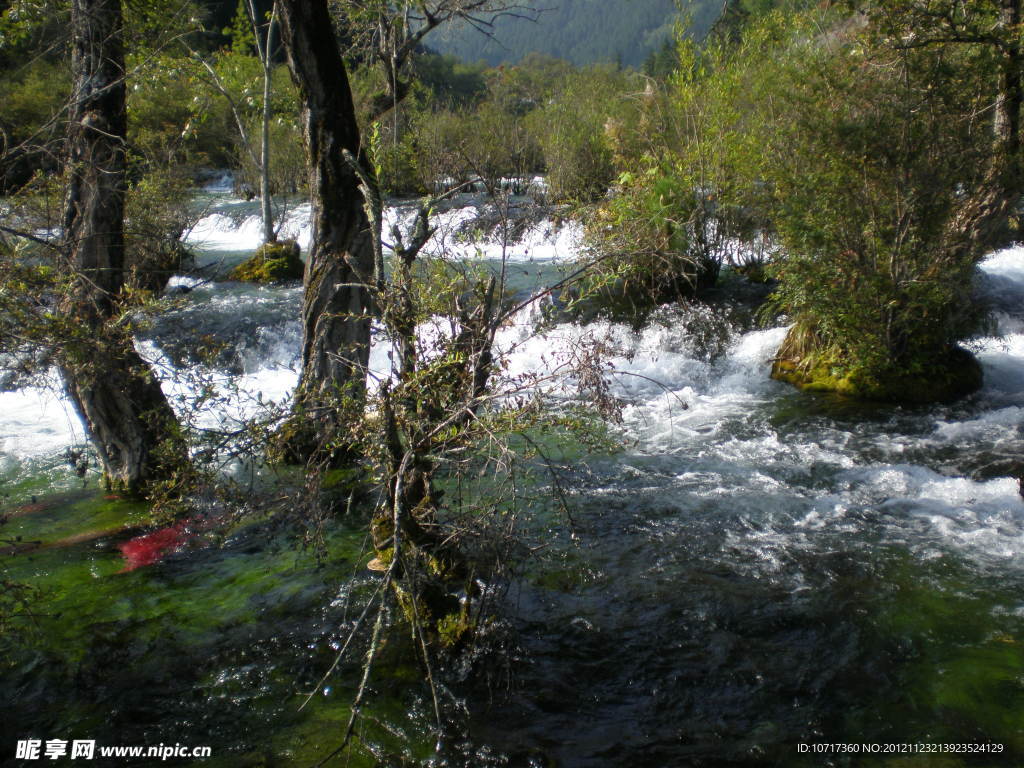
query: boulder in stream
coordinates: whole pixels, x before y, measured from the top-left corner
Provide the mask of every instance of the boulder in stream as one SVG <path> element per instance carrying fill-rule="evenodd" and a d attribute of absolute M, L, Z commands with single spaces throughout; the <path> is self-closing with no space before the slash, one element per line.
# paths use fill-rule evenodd
<path fill-rule="evenodd" d="M 266 243 L 260 247 L 252 257 L 233 269 L 227 277 L 231 280 L 258 283 L 278 283 L 302 279 L 305 266 L 300 257 L 300 248 L 297 242 L 292 239 L 278 242 Z"/>

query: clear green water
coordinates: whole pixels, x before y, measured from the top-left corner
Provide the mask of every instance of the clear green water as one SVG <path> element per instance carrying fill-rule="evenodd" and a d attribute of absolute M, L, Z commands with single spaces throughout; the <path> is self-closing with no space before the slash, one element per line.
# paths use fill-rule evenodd
<path fill-rule="evenodd" d="M 5 759 L 12 756 L 16 739 L 92 739 L 107 745 L 187 744 L 212 746 L 213 758 L 204 765 L 310 765 L 339 742 L 354 691 L 356 658 L 300 713 L 298 706 L 333 660 L 334 649 L 375 587 L 359 527 L 336 526 L 329 536 L 330 563 L 323 566 L 312 553 L 304 552 L 289 530 L 267 523 L 240 530 L 220 546 L 201 537 L 160 564 L 123 573 L 124 560 L 114 543 L 126 537 L 115 535 L 80 544 L 24 552 L 4 558 L 6 577 L 38 588 L 34 618 L 3 639 L 0 737 Z M 77 533 L 145 522 L 146 508 L 83 491 L 42 499 L 45 509 L 11 519 L 2 531 L 5 537 L 49 542 Z M 371 717 L 385 719 L 390 728 L 377 727 L 369 718 L 360 731 L 377 752 L 408 756 L 423 751 L 412 726 L 419 689 L 395 640 L 396 651 L 383 654 Z M 367 756 L 352 765 L 376 764 Z"/>

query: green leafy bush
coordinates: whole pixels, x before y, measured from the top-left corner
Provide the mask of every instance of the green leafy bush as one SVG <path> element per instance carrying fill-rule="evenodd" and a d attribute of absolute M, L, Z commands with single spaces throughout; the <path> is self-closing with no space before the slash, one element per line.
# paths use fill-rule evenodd
<path fill-rule="evenodd" d="M 598 258 L 582 289 L 600 309 L 614 316 L 643 323 L 649 311 L 664 303 L 701 295 L 714 286 L 724 263 L 740 266 L 758 250 L 764 224 L 751 192 L 756 189 L 749 160 L 749 120 L 743 109 L 744 85 L 729 62 L 734 53 L 723 48 L 709 48 L 699 53 L 693 44 L 681 38 L 675 55 L 680 67 L 663 90 L 650 84 L 632 101 L 635 113 L 605 125 L 619 171 L 615 194 L 593 216 L 586 234 Z"/>
<path fill-rule="evenodd" d="M 526 118 L 527 125 L 541 149 L 547 173 L 550 198 L 554 201 L 594 202 L 605 195 L 616 175 L 614 146 L 605 127 L 619 122 L 630 109 L 626 97 L 630 90 L 642 88 L 635 76 L 604 67 L 593 67 L 567 74 L 548 95 L 544 103 Z"/>
<path fill-rule="evenodd" d="M 992 128 L 984 118 L 993 72 L 987 52 L 971 46 L 901 48 L 853 29 L 833 26 L 829 35 L 795 37 L 782 64 L 771 74 L 772 112 L 760 125 L 764 150 L 761 173 L 771 193 L 771 214 L 782 253 L 772 272 L 781 281 L 773 302 L 797 323 L 780 353 L 775 375 L 791 382 L 881 400 L 951 399 L 980 385 L 980 372 L 955 345 L 978 328 L 981 312 L 970 296 L 973 268 L 992 242 L 973 241 L 966 232 L 963 212 L 988 191 Z"/>
<path fill-rule="evenodd" d="M 35 57 L 23 67 L 4 73 L 0 78 L 0 104 L 4 104 L 0 116 L 0 190 L 7 190 L 26 184 L 38 169 L 54 170 L 58 167 L 60 156 L 60 146 L 64 124 L 61 115 L 70 92 L 70 74 L 65 64 Z"/>

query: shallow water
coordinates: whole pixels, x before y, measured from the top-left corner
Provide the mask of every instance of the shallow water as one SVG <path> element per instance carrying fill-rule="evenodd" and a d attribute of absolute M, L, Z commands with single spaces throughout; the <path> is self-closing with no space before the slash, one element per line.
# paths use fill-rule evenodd
<path fill-rule="evenodd" d="M 455 691 L 468 713 L 436 764 L 482 766 L 1011 766 L 1024 764 L 1024 510 L 1010 464 L 1024 454 L 1024 248 L 990 256 L 979 272 L 979 291 L 993 306 L 1000 334 L 973 342 L 986 376 L 983 391 L 955 405 L 918 408 L 864 406 L 794 391 L 767 378 L 769 362 L 786 329 L 735 330 L 730 339 L 708 346 L 685 317 L 668 317 L 639 334 L 616 324 L 559 325 L 538 336 L 526 312 L 499 335 L 511 377 L 557 371 L 573 344 L 589 334 L 610 349 L 614 393 L 623 400 L 622 451 L 577 464 L 572 474 L 573 521 L 535 520 L 550 549 L 510 589 L 502 605 L 516 640 L 508 670 L 463 681 Z M 338 740 L 354 685 L 353 661 L 301 715 L 296 700 L 328 667 L 354 611 L 374 590 L 359 524 L 332 531 L 330 566 L 299 550 L 287 530 L 264 523 L 234 530 L 222 548 L 204 542 L 155 565 L 125 574 L 112 537 L 14 559 L 10 576 L 32 577 L 51 592 L 35 646 L 4 679 L 4 739 L 99 737 L 110 743 L 210 743 L 222 765 L 307 765 Z M 263 288 L 175 279 L 193 290 L 146 332 L 140 346 L 163 366 L 168 392 L 186 389 L 171 373 L 199 365 L 195 340 L 212 336 L 225 342 L 213 370 L 251 394 L 284 399 L 296 379 L 298 288 Z M 4 531 L 30 538 L 131 520 L 138 511 L 98 497 L 65 467 L 59 454 L 82 433 L 58 396 L 35 390 L 0 394 L 0 470 L 9 509 L 51 498 L 50 508 L 11 519 Z M 382 765 L 416 764 L 433 751 L 427 695 L 395 644 L 366 735 Z M 798 744 L 831 742 L 943 744 L 989 742 L 1003 746 L 998 754 L 802 754 Z M 550 279 L 555 262 L 571 262 L 575 246 L 541 226 L 546 248 L 516 262 L 525 282 Z M 212 256 L 250 236 L 242 225 L 212 219 L 202 226 L 223 235 Z M 248 415 L 247 404 L 235 400 L 204 415 L 212 423 Z M 554 378 L 545 385 L 553 398 L 573 398 L 573 382 Z M 381 345 L 373 359 L 385 370 L 388 351 Z"/>

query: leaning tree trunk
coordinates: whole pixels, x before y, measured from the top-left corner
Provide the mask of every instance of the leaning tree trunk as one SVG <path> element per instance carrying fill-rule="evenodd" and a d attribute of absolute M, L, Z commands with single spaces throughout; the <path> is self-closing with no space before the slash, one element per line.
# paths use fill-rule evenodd
<path fill-rule="evenodd" d="M 68 337 L 59 363 L 67 389 L 101 461 L 107 486 L 120 491 L 138 495 L 164 471 L 185 465 L 185 454 L 174 414 L 150 369 L 134 349 L 131 332 L 113 322 L 124 281 L 124 223 L 126 114 L 124 54 L 121 41 L 122 21 L 120 0 L 72 0 L 74 90 L 68 134 L 68 161 L 69 183 L 64 215 L 65 252 L 74 275 L 72 289 L 61 305 L 61 313 L 67 321 Z"/>
<path fill-rule="evenodd" d="M 312 239 L 304 276 L 302 372 L 294 402 L 296 415 L 290 435 L 288 455 L 295 459 L 329 455 L 338 458 L 337 450 L 328 447 L 344 424 L 346 405 L 357 412 L 364 400 L 370 341 L 371 284 L 374 266 L 371 235 L 357 175 L 342 156 L 345 150 L 363 162 L 359 133 L 347 73 L 334 37 L 326 0 L 280 0 L 278 7 L 281 36 L 286 49 L 290 70 L 299 90 L 309 170 L 309 183 L 312 206 Z"/>

